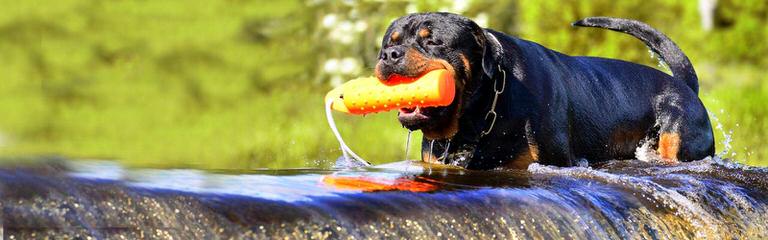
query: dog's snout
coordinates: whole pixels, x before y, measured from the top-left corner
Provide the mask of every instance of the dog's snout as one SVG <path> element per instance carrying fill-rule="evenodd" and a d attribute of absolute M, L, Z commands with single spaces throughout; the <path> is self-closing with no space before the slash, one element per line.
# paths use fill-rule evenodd
<path fill-rule="evenodd" d="M 388 54 L 389 58 L 393 61 L 395 61 L 401 58 L 403 54 L 402 50 L 398 48 L 394 48 L 396 49 L 392 49 L 388 50 Z"/>
<path fill-rule="evenodd" d="M 391 48 L 384 49 L 382 52 L 381 57 L 380 55 L 381 60 L 387 63 L 392 64 L 399 62 L 403 57 L 404 53 L 403 49 L 400 47 L 389 47 Z"/>

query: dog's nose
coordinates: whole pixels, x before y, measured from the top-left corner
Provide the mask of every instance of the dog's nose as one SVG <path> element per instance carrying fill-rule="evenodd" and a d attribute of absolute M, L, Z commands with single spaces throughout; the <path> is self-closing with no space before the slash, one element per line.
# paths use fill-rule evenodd
<path fill-rule="evenodd" d="M 404 52 L 402 48 L 398 47 L 389 47 L 391 48 L 384 49 L 380 57 L 382 61 L 387 62 L 385 63 L 391 64 L 398 63 L 402 58 L 404 54 Z"/>

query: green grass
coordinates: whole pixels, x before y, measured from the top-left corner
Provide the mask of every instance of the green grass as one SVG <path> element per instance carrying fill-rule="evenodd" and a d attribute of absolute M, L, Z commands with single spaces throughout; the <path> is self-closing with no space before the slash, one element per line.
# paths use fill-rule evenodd
<path fill-rule="evenodd" d="M 332 164 L 341 153 L 325 119 L 322 101 L 325 89 L 286 88 L 261 95 L 245 96 L 231 104 L 223 104 L 193 111 L 180 111 L 183 101 L 173 101 L 171 95 L 166 102 L 136 102 L 102 108 L 86 105 L 69 106 L 45 124 L 53 124 L 54 134 L 40 137 L 10 140 L 10 145 L 0 149 L 2 155 L 20 156 L 32 154 L 53 154 L 76 158 L 117 159 L 130 166 L 155 167 L 182 167 L 227 169 L 275 168 L 325 166 Z M 352 149 L 365 158 L 377 163 L 399 160 L 404 156 L 404 142 L 408 131 L 400 127 L 392 113 L 366 116 L 362 118 L 336 114 L 339 129 Z M 9 105 L 23 104 L 12 100 L 3 103 Z M 418 145 L 414 143 L 411 149 L 418 149 Z M 412 159 L 419 156 L 413 151 Z"/>
<path fill-rule="evenodd" d="M 740 162 L 758 166 L 768 166 L 768 148 L 765 144 L 768 139 L 768 122 L 764 120 L 768 117 L 768 77 L 762 73 L 761 69 L 747 66 L 731 65 L 713 66 L 699 67 L 698 71 L 702 82 L 700 97 L 709 111 L 717 117 L 722 125 L 723 129 L 715 129 L 715 136 L 718 143 L 718 152 L 725 150 L 723 144 L 725 139 L 723 134 L 732 134 L 732 151 L 725 156 L 731 157 Z M 717 127 L 717 122 L 713 121 L 713 126 Z"/>

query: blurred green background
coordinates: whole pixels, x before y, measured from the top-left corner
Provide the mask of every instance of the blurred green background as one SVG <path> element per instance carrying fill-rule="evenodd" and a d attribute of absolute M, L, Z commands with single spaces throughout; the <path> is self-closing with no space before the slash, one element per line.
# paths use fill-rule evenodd
<path fill-rule="evenodd" d="M 18 1 L 0 0 L 0 155 L 6 157 L 53 155 L 81 159 L 116 159 L 130 166 L 242 169 L 328 166 L 341 154 L 324 118 L 322 99 L 326 91 L 348 79 L 371 74 L 384 29 L 395 18 L 411 12 L 446 11 L 462 14 L 485 26 L 537 42 L 566 54 L 611 57 L 659 66 L 641 42 L 629 36 L 604 30 L 571 28 L 569 23 L 583 17 L 600 15 L 639 19 L 648 23 L 670 36 L 691 57 L 701 80 L 701 97 L 716 119 L 718 150 L 731 149 L 726 155 L 752 165 L 768 166 L 767 132 L 768 88 L 764 71 L 768 65 L 768 2 L 764 0 L 636 1 L 532 1 L 394 1 L 172 1 L 112 1 L 94 0 Z M 353 150 L 377 164 L 403 159 L 407 131 L 400 127 L 392 112 L 361 117 L 336 116 L 340 130 Z M 417 132 L 411 149 L 419 149 Z M 726 141 L 725 134 L 732 135 L 732 142 Z"/>

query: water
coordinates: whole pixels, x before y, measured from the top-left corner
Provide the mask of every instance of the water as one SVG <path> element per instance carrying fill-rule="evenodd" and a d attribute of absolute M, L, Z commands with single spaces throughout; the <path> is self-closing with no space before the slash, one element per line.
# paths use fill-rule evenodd
<path fill-rule="evenodd" d="M 593 168 L 578 167 L 560 168 L 534 164 L 526 171 L 473 171 L 414 162 L 402 162 L 353 170 L 296 169 L 234 172 L 210 172 L 195 170 L 126 169 L 112 162 L 59 162 L 0 168 L 0 196 L 3 208 L 2 225 L 7 239 L 86 237 L 105 238 L 172 238 L 177 239 L 232 238 L 279 239 L 286 238 L 409 238 L 555 238 L 645 238 L 649 239 L 732 238 L 756 239 L 768 237 L 768 169 L 745 166 L 716 158 L 669 166 L 659 166 L 637 160 L 612 162 Z"/>
<path fill-rule="evenodd" d="M 409 159 L 410 141 L 411 141 L 412 131 L 410 130 L 409 129 L 407 135 L 406 139 L 404 159 Z"/>
<path fill-rule="evenodd" d="M 337 161 L 337 166 L 339 162 L 348 163 L 347 166 L 370 166 L 371 164 L 362 158 L 352 151 L 344 141 L 335 124 L 332 113 L 332 108 L 333 100 L 328 100 L 325 104 L 326 118 L 329 125 L 333 133 L 340 145 L 340 149 L 342 152 L 342 161 Z M 410 132 L 409 137 L 410 139 Z"/>
<path fill-rule="evenodd" d="M 732 146 L 731 144 L 733 140 L 733 130 L 731 129 L 727 131 L 726 130 L 721 122 L 715 113 L 708 111 L 708 114 L 713 123 L 715 123 L 715 129 L 720 132 L 721 132 L 723 140 L 722 139 L 723 150 L 717 155 L 720 157 L 736 157 L 736 151 L 732 152 Z M 724 114 L 724 109 L 720 109 L 720 114 Z M 729 152 L 731 156 L 727 156 Z"/>

